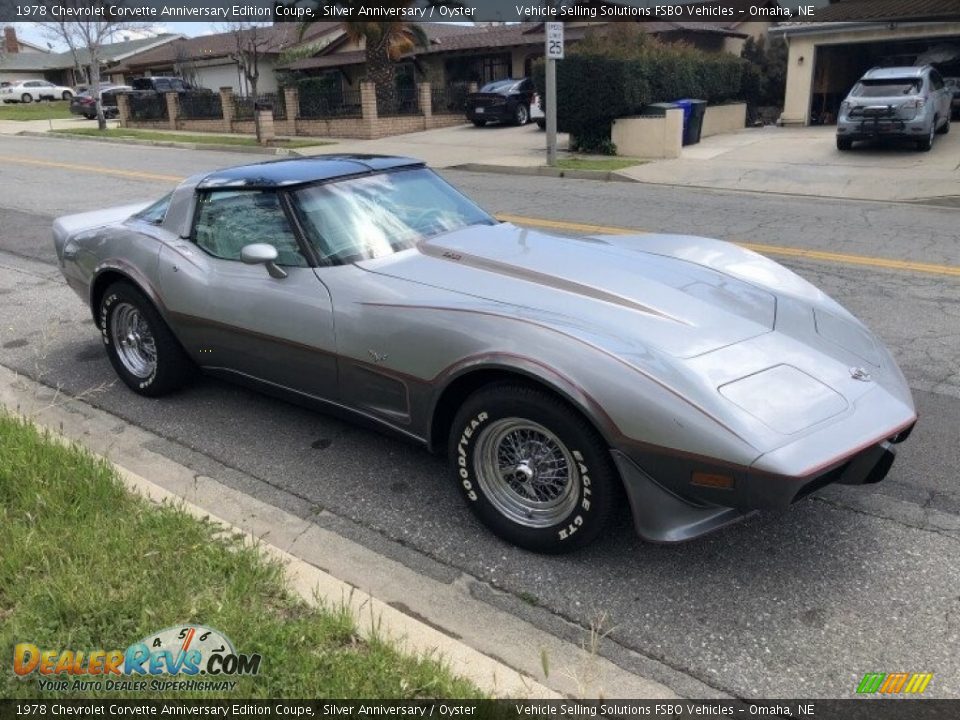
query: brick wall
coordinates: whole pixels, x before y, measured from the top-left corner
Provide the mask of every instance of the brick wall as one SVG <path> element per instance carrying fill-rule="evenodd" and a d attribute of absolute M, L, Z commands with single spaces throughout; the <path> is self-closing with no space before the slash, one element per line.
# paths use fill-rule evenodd
<path fill-rule="evenodd" d="M 361 83 L 361 96 L 363 117 L 316 119 L 295 118 L 299 106 L 295 87 L 284 89 L 288 120 L 274 120 L 274 133 L 279 136 L 303 136 L 348 139 L 376 139 L 384 137 L 464 124 L 466 120 L 463 114 L 432 114 L 429 105 L 431 96 L 429 83 L 420 85 L 419 99 L 423 114 L 382 117 L 378 117 L 373 84 Z M 185 120 L 174 117 L 169 121 L 133 121 L 129 119 L 125 99 L 121 101 L 121 125 L 125 127 L 151 129 L 174 129 L 183 131 L 228 133 L 255 135 L 255 126 L 252 120 L 241 121 L 233 119 L 233 107 L 228 87 L 220 90 L 226 117 L 222 119 Z M 176 97 L 168 99 L 175 113 Z"/>

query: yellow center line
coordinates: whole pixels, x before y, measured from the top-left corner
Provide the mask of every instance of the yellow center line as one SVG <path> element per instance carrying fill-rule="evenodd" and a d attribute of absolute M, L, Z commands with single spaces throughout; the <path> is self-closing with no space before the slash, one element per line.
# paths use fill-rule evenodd
<path fill-rule="evenodd" d="M 8 158 L 3 161 L 18 164 L 63 169 L 100 174 L 124 177 L 129 177 L 174 182 L 181 182 L 185 177 L 102 167 L 23 158 Z"/>
<path fill-rule="evenodd" d="M 960 266 L 955 266 L 822 251 L 745 242 L 734 241 L 737 245 L 763 254 L 843 264 L 948 276 L 960 277 Z M 528 217 L 510 214 L 498 214 L 497 218 L 503 221 L 537 227 L 594 233 L 626 235 L 630 234 L 641 235 L 651 233 L 646 230 L 614 226 L 596 225 Z"/>

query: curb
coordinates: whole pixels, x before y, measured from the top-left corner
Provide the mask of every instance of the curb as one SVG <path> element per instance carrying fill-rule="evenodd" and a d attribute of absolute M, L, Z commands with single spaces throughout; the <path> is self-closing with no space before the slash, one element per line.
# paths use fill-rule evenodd
<path fill-rule="evenodd" d="M 383 554 L 378 543 L 372 547 L 353 540 L 349 521 L 321 510 L 298 516 L 282 508 L 283 498 L 266 503 L 235 487 L 239 475 L 242 487 L 265 482 L 200 454 L 195 465 L 208 468 L 204 474 L 170 458 L 180 450 L 161 437 L 0 365 L 0 405 L 63 438 L 63 442 L 76 442 L 113 463 L 126 485 L 155 502 L 174 502 L 196 517 L 206 517 L 229 527 L 286 565 L 289 588 L 310 604 L 320 599 L 352 607 L 361 629 L 376 624 L 377 630 L 408 653 L 432 655 L 447 662 L 453 673 L 469 679 L 491 696 L 515 699 L 555 699 L 567 697 L 678 698 L 676 691 L 646 674 L 674 676 L 656 663 L 639 675 L 611 662 L 577 626 L 559 628 L 566 640 L 509 610 L 509 597 L 489 598 L 490 588 L 466 574 L 423 556 L 412 566 L 399 561 L 388 543 Z M 210 476 L 221 474 L 234 480 L 229 485 Z"/>
<path fill-rule="evenodd" d="M 104 143 L 202 150 L 275 156 L 282 156 L 299 155 L 298 149 L 288 148 L 266 148 L 237 145 L 226 145 L 170 141 L 145 140 L 133 138 L 105 138 L 93 136 L 69 134 L 53 130 L 48 132 L 22 131 L 16 134 L 22 136 L 46 138 L 55 137 L 62 139 L 90 141 Z"/>
<path fill-rule="evenodd" d="M 511 166 L 477 163 L 466 163 L 459 165 L 451 166 L 447 169 L 509 175 L 534 176 L 620 182 L 635 183 L 642 182 L 621 174 L 617 171 L 606 171 L 575 169 L 564 169 L 545 166 Z"/>

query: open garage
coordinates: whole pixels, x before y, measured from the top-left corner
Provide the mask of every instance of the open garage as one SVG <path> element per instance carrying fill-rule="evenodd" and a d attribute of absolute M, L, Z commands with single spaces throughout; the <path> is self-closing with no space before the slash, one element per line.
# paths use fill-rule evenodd
<path fill-rule="evenodd" d="M 860 21 L 800 23 L 771 29 L 771 33 L 783 35 L 789 46 L 786 93 L 781 123 L 786 124 L 833 124 L 840 103 L 864 72 L 872 67 L 908 66 L 929 63 L 938 68 L 944 77 L 960 77 L 960 20 L 953 2 L 955 20 L 932 21 L 916 20 L 901 22 Z M 824 10 L 832 12 L 849 5 L 849 11 L 866 5 L 843 2 Z"/>

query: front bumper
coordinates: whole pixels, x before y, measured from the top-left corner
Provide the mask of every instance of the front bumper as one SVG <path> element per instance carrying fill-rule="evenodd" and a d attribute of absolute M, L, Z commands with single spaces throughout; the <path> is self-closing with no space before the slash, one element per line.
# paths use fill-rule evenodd
<path fill-rule="evenodd" d="M 895 458 L 895 445 L 908 438 L 917 420 L 911 409 L 907 418 L 877 435 L 854 445 L 831 447 L 828 436 L 818 433 L 762 456 L 748 467 L 662 450 L 645 449 L 639 453 L 613 449 L 612 454 L 627 491 L 637 533 L 646 540 L 661 543 L 672 543 L 691 540 L 740 520 L 756 510 L 782 509 L 830 484 L 862 485 L 880 482 L 888 475 Z M 704 478 L 715 480 L 712 485 L 697 484 Z"/>

